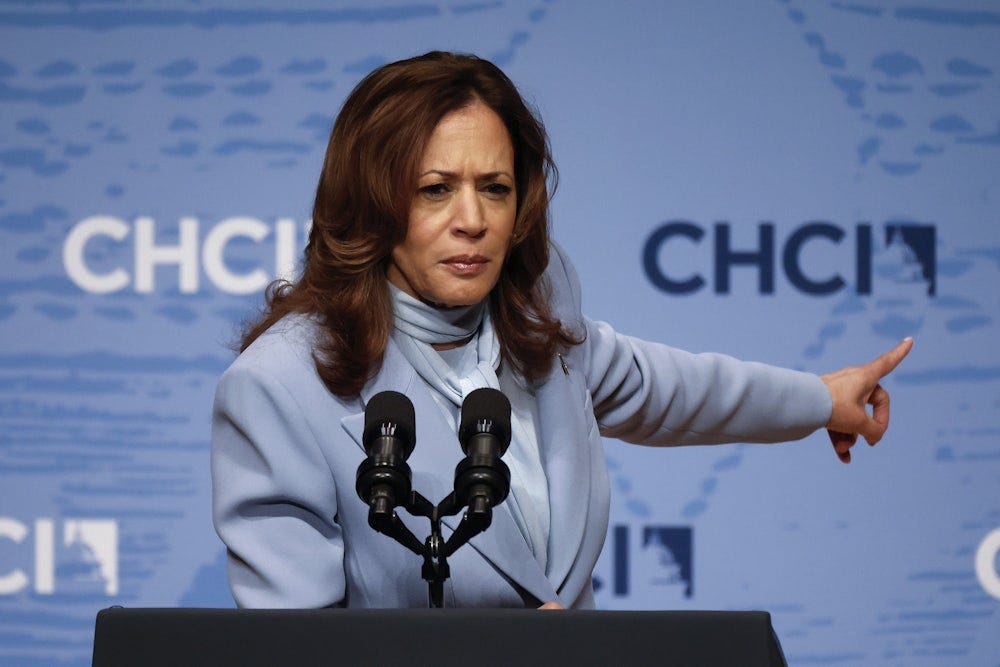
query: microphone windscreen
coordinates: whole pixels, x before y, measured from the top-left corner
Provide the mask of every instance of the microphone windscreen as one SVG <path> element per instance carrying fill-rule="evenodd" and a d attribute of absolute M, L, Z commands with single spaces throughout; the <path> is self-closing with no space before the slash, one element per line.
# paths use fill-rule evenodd
<path fill-rule="evenodd" d="M 405 448 L 405 458 L 411 454 L 415 443 L 415 413 L 411 400 L 401 393 L 393 391 L 385 391 L 377 394 L 370 399 L 365 409 L 365 424 L 363 434 L 363 443 L 367 451 L 372 440 L 383 435 L 392 435 L 402 440 Z"/>
<path fill-rule="evenodd" d="M 501 447 L 501 454 L 506 451 L 511 439 L 511 429 L 510 425 L 511 413 L 510 403 L 506 396 L 498 390 L 490 388 L 481 388 L 473 391 L 464 399 L 461 409 L 461 416 L 459 432 L 459 438 L 464 447 L 469 438 L 477 433 L 488 432 L 494 435 L 499 440 Z"/>

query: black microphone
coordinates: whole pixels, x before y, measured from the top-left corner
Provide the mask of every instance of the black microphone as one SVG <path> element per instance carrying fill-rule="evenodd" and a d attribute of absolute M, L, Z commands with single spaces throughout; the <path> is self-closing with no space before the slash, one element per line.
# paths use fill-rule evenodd
<path fill-rule="evenodd" d="M 511 409 L 509 401 L 502 392 L 491 388 L 482 388 L 471 392 L 462 403 L 459 437 L 462 448 L 466 456 L 457 466 L 455 476 L 455 496 L 459 505 L 468 505 L 470 510 L 475 513 L 487 512 L 506 498 L 510 487 L 510 470 L 500 458 L 508 448 L 511 438 Z"/>
<path fill-rule="evenodd" d="M 412 403 L 404 394 L 392 391 L 384 391 L 372 397 L 365 408 L 365 424 L 362 439 L 364 448 L 368 456 L 358 468 L 356 480 L 356 491 L 363 501 L 371 507 L 370 521 L 377 515 L 391 515 L 394 507 L 406 502 L 411 492 L 411 470 L 405 461 L 413 451 L 415 440 L 415 415 Z"/>

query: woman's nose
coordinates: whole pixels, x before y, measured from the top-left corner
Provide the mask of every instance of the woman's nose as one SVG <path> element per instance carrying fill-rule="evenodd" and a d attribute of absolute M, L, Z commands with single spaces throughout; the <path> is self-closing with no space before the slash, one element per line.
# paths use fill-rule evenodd
<path fill-rule="evenodd" d="M 462 188 L 455 202 L 456 208 L 453 220 L 453 229 L 456 233 L 476 237 L 481 236 L 487 229 L 485 214 L 477 190 L 473 188 Z"/>

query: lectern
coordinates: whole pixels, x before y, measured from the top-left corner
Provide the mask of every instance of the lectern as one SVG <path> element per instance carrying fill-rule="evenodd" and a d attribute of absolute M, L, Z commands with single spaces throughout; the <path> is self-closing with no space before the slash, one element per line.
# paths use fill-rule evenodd
<path fill-rule="evenodd" d="M 484 609 L 354 610 L 245 610 L 109 608 L 97 615 L 93 667 L 261 666 L 389 665 L 479 667 L 519 665 L 642 665 L 698 667 L 787 667 L 766 612 L 664 611 L 660 612 L 499 610 Z"/>

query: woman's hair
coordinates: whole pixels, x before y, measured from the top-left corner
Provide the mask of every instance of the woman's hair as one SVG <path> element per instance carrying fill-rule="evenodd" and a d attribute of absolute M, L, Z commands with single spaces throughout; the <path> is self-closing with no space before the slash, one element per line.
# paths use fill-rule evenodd
<path fill-rule="evenodd" d="M 313 355 L 320 378 L 336 396 L 353 397 L 378 372 L 394 322 L 386 272 L 392 249 L 405 238 L 410 207 L 425 146 L 439 121 L 447 114 L 479 101 L 494 111 L 507 127 L 513 145 L 517 208 L 512 240 L 497 284 L 489 294 L 489 305 L 504 359 L 529 380 L 547 373 L 559 347 L 581 342 L 552 317 L 539 280 L 548 263 L 548 228 L 549 180 L 555 186 L 556 174 L 542 122 L 530 111 L 507 76 L 489 61 L 470 55 L 434 52 L 383 66 L 366 76 L 348 96 L 333 126 L 318 186 L 302 275 L 296 283 L 279 280 L 267 287 L 265 313 L 243 333 L 240 350 L 244 350 L 263 332 L 290 312 L 312 314 L 322 328 Z"/>

